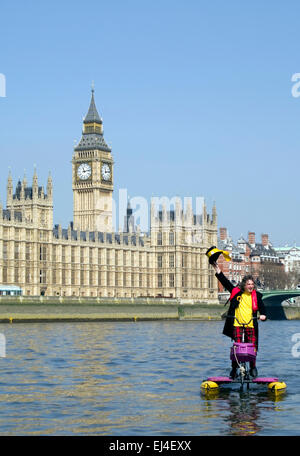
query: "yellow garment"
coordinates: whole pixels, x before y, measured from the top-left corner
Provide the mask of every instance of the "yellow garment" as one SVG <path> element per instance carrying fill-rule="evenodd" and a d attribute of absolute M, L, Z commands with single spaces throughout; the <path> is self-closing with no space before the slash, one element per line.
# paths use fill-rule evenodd
<path fill-rule="evenodd" d="M 241 294 L 243 295 L 237 297 L 238 301 L 239 301 L 239 305 L 235 311 L 235 317 L 239 320 L 234 319 L 234 326 L 243 326 L 237 322 L 239 321 L 241 323 L 248 323 L 252 317 L 252 297 L 251 293 L 247 292 L 245 292 Z M 253 327 L 253 320 L 251 320 L 251 322 L 245 327 Z"/>

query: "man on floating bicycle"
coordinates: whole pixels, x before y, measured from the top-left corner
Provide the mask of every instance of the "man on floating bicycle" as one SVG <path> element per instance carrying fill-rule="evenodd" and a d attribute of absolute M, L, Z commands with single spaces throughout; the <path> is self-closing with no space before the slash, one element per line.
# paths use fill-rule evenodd
<path fill-rule="evenodd" d="M 222 272 L 216 262 L 211 265 L 215 268 L 217 278 L 227 291 L 231 292 L 230 299 L 230 304 L 223 331 L 223 334 L 231 338 L 236 342 L 242 342 L 242 324 L 248 323 L 245 327 L 245 342 L 253 343 L 258 351 L 258 332 L 257 311 L 259 311 L 260 315 L 259 319 L 263 321 L 266 320 L 265 309 L 262 299 L 262 294 L 255 290 L 255 286 L 253 278 L 251 275 L 246 275 L 242 280 L 240 284 L 236 287 L 228 280 Z M 232 361 L 232 368 L 229 376 L 233 379 L 236 377 L 238 365 L 236 361 Z M 250 375 L 256 378 L 258 374 L 255 361 L 250 363 Z"/>

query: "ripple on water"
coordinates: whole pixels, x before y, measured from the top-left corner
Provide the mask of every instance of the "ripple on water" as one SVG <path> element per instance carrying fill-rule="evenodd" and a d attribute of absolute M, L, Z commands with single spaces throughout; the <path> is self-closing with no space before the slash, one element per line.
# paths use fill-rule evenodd
<path fill-rule="evenodd" d="M 300 435 L 300 408 L 299 367 L 300 359 L 292 356 L 292 335 L 300 332 L 300 321 L 269 321 L 260 325 L 260 349 L 258 355 L 259 375 L 275 375 L 285 380 L 288 386 L 287 392 L 277 397 L 269 393 L 266 387 L 258 386 L 242 393 L 236 388 L 223 388 L 212 396 L 205 396 L 200 393 L 200 383 L 209 375 L 227 375 L 230 368 L 229 352 L 231 340 L 222 335 L 223 322 L 167 322 L 139 322 L 133 325 L 128 322 L 62 323 L 0 325 L 7 340 L 6 358 L 0 359 L 1 372 L 0 393 L 0 435 L 29 435 Z"/>

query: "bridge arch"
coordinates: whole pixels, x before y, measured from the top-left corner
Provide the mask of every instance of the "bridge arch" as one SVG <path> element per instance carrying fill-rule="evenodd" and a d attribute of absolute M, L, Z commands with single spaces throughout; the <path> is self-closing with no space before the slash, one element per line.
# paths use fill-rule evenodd
<path fill-rule="evenodd" d="M 265 290 L 267 291 L 262 291 L 263 299 L 264 304 L 267 306 L 280 306 L 282 302 L 293 297 L 297 297 L 300 296 L 300 290 Z"/>

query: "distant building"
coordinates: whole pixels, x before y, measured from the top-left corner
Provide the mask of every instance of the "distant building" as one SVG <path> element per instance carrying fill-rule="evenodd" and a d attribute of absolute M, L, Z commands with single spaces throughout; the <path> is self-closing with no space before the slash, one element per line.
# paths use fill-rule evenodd
<path fill-rule="evenodd" d="M 220 232 L 218 242 L 218 248 L 225 250 L 229 252 L 232 259 L 231 262 L 226 261 L 222 254 L 219 258 L 218 262 L 222 270 L 228 279 L 234 284 L 238 284 L 244 275 L 250 272 L 250 268 L 251 264 L 250 259 L 250 254 L 251 250 L 249 244 L 241 237 L 235 244 L 232 239 L 228 234 L 227 228 L 220 228 Z M 222 286 L 219 282 L 219 291 L 224 291 Z"/>
<path fill-rule="evenodd" d="M 210 216 L 204 203 L 202 215 L 194 215 L 191 205 L 183 211 L 180 198 L 176 198 L 173 210 L 151 204 L 149 233 L 141 233 L 135 226 L 134 215 L 129 203 L 124 222 L 124 231 L 112 232 L 113 210 L 114 162 L 110 148 L 104 140 L 102 120 L 97 111 L 93 91 L 88 112 L 84 119 L 81 139 L 74 149 L 72 160 L 73 220 L 66 228 L 53 224 L 53 185 L 51 175 L 48 179 L 46 189 L 38 184 L 38 177 L 35 169 L 31 187 L 25 177 L 14 186 L 10 172 L 7 183 L 7 201 L 5 210 L 0 203 L 0 284 L 20 286 L 24 295 L 95 297 L 162 297 L 180 298 L 214 304 L 218 298 L 217 280 L 205 254 L 208 248 L 217 243 L 217 215 L 215 205 Z M 154 175 L 152 185 L 156 185 Z"/>
<path fill-rule="evenodd" d="M 232 259 L 232 262 L 227 262 L 222 255 L 219 258 L 218 262 L 223 272 L 233 284 L 238 284 L 246 274 L 252 274 L 259 287 L 261 284 L 261 278 L 262 266 L 267 263 L 272 263 L 277 264 L 279 268 L 283 267 L 279 257 L 269 240 L 268 234 L 262 234 L 260 243 L 256 242 L 256 237 L 255 232 L 248 232 L 248 240 L 246 240 L 241 236 L 235 244 L 232 239 L 228 234 L 227 228 L 223 227 L 219 229 L 218 248 L 229 251 Z M 224 291 L 222 286 L 219 283 L 219 291 Z"/>
<path fill-rule="evenodd" d="M 294 246 L 285 246 L 283 247 L 278 247 L 274 248 L 277 254 L 281 261 L 284 265 L 285 272 L 295 272 L 300 273 L 300 247 Z"/>

